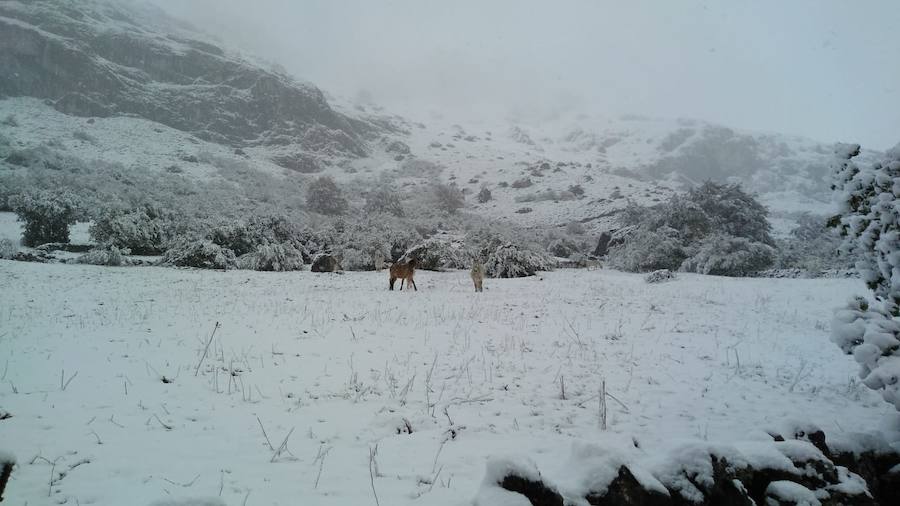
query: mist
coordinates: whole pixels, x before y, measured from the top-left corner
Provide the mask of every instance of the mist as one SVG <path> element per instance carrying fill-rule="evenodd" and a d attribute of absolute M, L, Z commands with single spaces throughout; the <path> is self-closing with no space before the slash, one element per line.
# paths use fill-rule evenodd
<path fill-rule="evenodd" d="M 487 118 L 541 119 L 572 112 L 615 116 L 627 113 L 659 117 L 691 117 L 745 129 L 799 134 L 823 141 L 856 141 L 875 149 L 885 149 L 900 141 L 900 65 L 896 65 L 900 39 L 884 36 L 900 23 L 900 4 L 889 0 L 855 3 L 837 1 L 683 2 L 646 1 L 632 2 L 575 1 L 560 3 L 509 1 L 488 2 L 324 1 L 155 0 L 156 4 L 231 45 L 283 65 L 292 74 L 317 85 L 330 94 L 352 99 L 365 96 L 393 111 L 408 114 L 441 112 L 472 121 Z"/>

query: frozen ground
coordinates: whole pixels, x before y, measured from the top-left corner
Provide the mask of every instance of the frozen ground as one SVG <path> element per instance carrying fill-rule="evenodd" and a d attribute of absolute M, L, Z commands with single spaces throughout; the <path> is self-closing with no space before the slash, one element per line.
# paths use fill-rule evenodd
<path fill-rule="evenodd" d="M 895 423 L 891 407 L 855 381 L 855 364 L 826 339 L 831 311 L 851 294 L 866 292 L 860 280 L 730 279 L 682 274 L 676 281 L 648 286 L 641 276 L 608 271 L 562 270 L 538 277 L 488 281 L 485 293 L 473 294 L 466 272 L 418 273 L 419 292 L 386 291 L 386 273 L 312 274 L 45 265 L 0 261 L 0 408 L 13 416 L 0 422 L 0 445 L 20 462 L 6 493 L 10 504 L 148 505 L 156 500 L 219 496 L 229 505 L 374 505 L 373 483 L 381 505 L 462 505 L 476 496 L 489 455 L 527 453 L 550 478 L 564 482 L 563 465 L 576 441 L 638 442 L 649 457 L 684 440 L 768 440 L 764 430 L 790 419 L 814 421 L 829 433 L 875 428 L 876 420 Z M 608 431 L 598 429 L 597 391 L 604 378 L 611 395 Z M 221 323 L 204 355 L 214 323 Z M 368 458 L 377 444 L 374 467 Z"/>

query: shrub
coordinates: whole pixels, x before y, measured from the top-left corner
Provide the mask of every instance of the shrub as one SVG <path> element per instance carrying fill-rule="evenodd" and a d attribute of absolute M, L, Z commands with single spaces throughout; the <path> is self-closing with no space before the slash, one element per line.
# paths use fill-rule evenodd
<path fill-rule="evenodd" d="M 662 227 L 657 230 L 650 230 L 642 228 L 633 231 L 624 242 L 609 248 L 609 263 L 611 267 L 631 272 L 648 272 L 662 269 L 677 270 L 688 255 L 683 247 L 677 231 L 667 227 Z"/>
<path fill-rule="evenodd" d="M 184 267 L 192 267 L 210 269 L 228 269 L 237 267 L 234 251 L 222 247 L 208 240 L 182 240 L 169 249 L 165 251 L 161 263 L 165 265 Z"/>
<path fill-rule="evenodd" d="M 332 178 L 328 176 L 321 176 L 313 181 L 308 187 L 306 195 L 306 203 L 308 208 L 313 211 L 321 214 L 330 215 L 341 215 L 346 213 L 349 209 L 349 205 L 343 193 Z"/>
<path fill-rule="evenodd" d="M 207 235 L 207 239 L 220 246 L 231 250 L 238 256 L 259 252 L 258 247 L 276 244 L 283 244 L 301 254 L 304 258 L 308 259 L 308 253 L 304 245 L 305 233 L 295 222 L 282 215 L 257 215 L 250 217 L 247 221 L 222 224 L 216 227 Z"/>
<path fill-rule="evenodd" d="M 124 211 L 120 210 L 108 210 L 101 213 L 94 220 L 89 230 L 90 236 L 99 244 L 111 245 L 120 249 L 128 249 L 135 255 L 158 255 L 165 251 L 167 246 L 179 232 L 178 217 L 172 213 L 164 211 L 153 206 L 147 205 L 142 207 Z"/>
<path fill-rule="evenodd" d="M 505 243 L 490 250 L 484 263 L 485 271 L 489 276 L 497 278 L 509 278 L 530 276 L 539 271 L 553 270 L 554 262 L 544 254 L 532 251 L 511 243 Z"/>
<path fill-rule="evenodd" d="M 519 189 L 529 187 L 533 185 L 532 179 L 525 177 L 520 179 L 516 180 L 511 184 L 512 188 Z"/>
<path fill-rule="evenodd" d="M 428 270 L 457 269 L 467 269 L 471 267 L 474 255 L 462 242 L 443 239 L 429 239 L 411 248 L 403 255 L 403 259 L 417 259 L 417 269 Z"/>
<path fill-rule="evenodd" d="M 25 225 L 25 230 L 23 236 L 23 243 L 27 246 L 35 246 L 49 242 L 64 243 L 69 243 L 69 227 L 76 222 L 80 214 L 80 201 L 73 194 L 66 192 L 61 192 L 41 191 L 43 192 L 10 196 L 9 205 Z"/>
<path fill-rule="evenodd" d="M 109 246 L 101 248 L 96 248 L 83 255 L 79 256 L 76 260 L 77 263 L 94 265 L 111 266 L 118 266 L 127 265 L 128 261 L 122 256 L 129 253 L 127 250 L 123 251 L 115 246 Z"/>
<path fill-rule="evenodd" d="M 397 193 L 387 188 L 381 188 L 373 191 L 368 194 L 365 201 L 364 210 L 367 214 L 378 213 L 384 213 L 399 217 L 405 216 L 404 209 Z"/>
<path fill-rule="evenodd" d="M 482 186 L 479 192 L 476 197 L 476 200 L 480 203 L 484 203 L 488 202 L 492 199 L 492 195 L 490 191 L 487 186 Z"/>
<path fill-rule="evenodd" d="M 237 264 L 240 268 L 261 271 L 291 271 L 302 270 L 304 265 L 303 256 L 300 251 L 289 244 L 264 244 L 256 247 L 255 251 L 246 254 L 237 259 Z"/>
<path fill-rule="evenodd" d="M 900 143 L 886 153 L 885 159 L 870 166 L 859 167 L 853 159 L 859 154 L 859 145 L 841 147 L 838 154 L 840 162 L 833 189 L 837 191 L 841 213 L 831 220 L 845 238 L 843 248 L 859 256 L 856 267 L 876 299 L 872 305 L 860 297 L 855 298 L 843 309 L 836 312 L 833 322 L 831 339 L 847 354 L 852 354 L 860 367 L 859 376 L 867 387 L 880 392 L 884 399 L 900 411 L 900 307 L 900 219 L 897 212 L 898 198 L 895 192 L 896 182 L 900 176 Z"/>
<path fill-rule="evenodd" d="M 675 273 L 667 269 L 663 269 L 654 271 L 645 276 L 645 281 L 651 284 L 663 282 L 675 279 L 676 277 Z"/>
<path fill-rule="evenodd" d="M 576 221 L 572 221 L 567 224 L 565 228 L 566 232 L 572 235 L 583 235 L 587 232 L 582 222 Z"/>
<path fill-rule="evenodd" d="M 11 259 L 15 256 L 18 251 L 18 248 L 14 241 L 8 238 L 0 239 L 0 259 Z"/>
<path fill-rule="evenodd" d="M 681 270 L 703 274 L 727 276 L 746 276 L 763 270 L 771 266 L 775 258 L 775 251 L 771 246 L 742 237 L 734 237 L 722 234 L 713 234 L 704 239 L 700 244 L 695 253 L 682 264 Z"/>
<path fill-rule="evenodd" d="M 464 207 L 465 203 L 464 196 L 455 184 L 448 184 L 436 183 L 432 190 L 434 203 L 435 207 L 447 213 L 452 214 Z"/>

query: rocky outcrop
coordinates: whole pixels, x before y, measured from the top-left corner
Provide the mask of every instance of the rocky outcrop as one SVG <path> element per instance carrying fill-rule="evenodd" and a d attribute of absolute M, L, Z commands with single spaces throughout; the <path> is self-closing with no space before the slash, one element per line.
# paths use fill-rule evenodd
<path fill-rule="evenodd" d="M 30 2 L 3 2 L 0 6 L 0 96 L 30 96 L 48 100 L 59 111 L 76 116 L 99 116 L 132 115 L 155 121 L 211 141 L 235 145 L 297 145 L 304 151 L 326 155 L 356 157 L 368 154 L 363 137 L 376 127 L 361 120 L 349 118 L 332 109 L 319 89 L 230 54 L 154 8 L 96 0 L 74 3 L 58 0 L 41 0 Z"/>
<path fill-rule="evenodd" d="M 563 473 L 576 478 L 567 480 L 574 489 L 564 490 L 546 480 L 529 459 L 521 462 L 500 459 L 489 463 L 484 484 L 475 502 L 481 504 L 485 498 L 495 496 L 492 487 L 523 495 L 533 504 L 556 504 L 555 497 L 561 496 L 571 503 L 585 502 L 592 505 L 678 506 L 701 505 L 749 506 L 758 504 L 783 505 L 813 504 L 825 506 L 849 505 L 870 506 L 900 504 L 900 454 L 883 443 L 875 444 L 864 437 L 850 444 L 842 443 L 830 448 L 821 430 L 790 430 L 784 433 L 772 432 L 773 441 L 737 443 L 733 446 L 704 443 L 688 444 L 673 450 L 662 458 L 656 457 L 645 466 L 625 458 L 615 450 L 590 445 L 588 450 L 574 448 L 570 469 Z"/>

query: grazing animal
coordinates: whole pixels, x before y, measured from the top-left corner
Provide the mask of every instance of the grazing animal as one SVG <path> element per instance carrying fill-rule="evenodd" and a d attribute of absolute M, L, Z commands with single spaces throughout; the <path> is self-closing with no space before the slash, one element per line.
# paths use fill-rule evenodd
<path fill-rule="evenodd" d="M 415 259 L 411 259 L 404 263 L 395 263 L 390 266 L 389 273 L 390 280 L 389 283 L 389 290 L 393 290 L 395 281 L 400 278 L 401 280 L 400 290 L 402 290 L 405 281 L 408 287 L 410 284 L 416 292 L 417 288 L 414 279 L 415 268 L 417 263 Z"/>
<path fill-rule="evenodd" d="M 476 261 L 473 264 L 470 274 L 474 284 L 476 292 L 483 292 L 484 266 L 480 262 Z"/>

